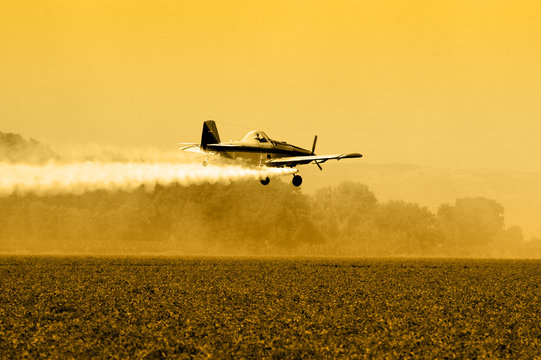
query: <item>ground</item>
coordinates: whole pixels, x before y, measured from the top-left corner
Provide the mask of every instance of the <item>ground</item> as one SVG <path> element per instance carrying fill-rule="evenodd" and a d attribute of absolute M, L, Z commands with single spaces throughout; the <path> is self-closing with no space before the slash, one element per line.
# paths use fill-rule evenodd
<path fill-rule="evenodd" d="M 0 257 L 0 358 L 7 358 L 189 358 L 463 358 L 536 358 L 541 350 L 541 261 L 480 260 L 348 259 L 176 258 L 50 257 Z"/>

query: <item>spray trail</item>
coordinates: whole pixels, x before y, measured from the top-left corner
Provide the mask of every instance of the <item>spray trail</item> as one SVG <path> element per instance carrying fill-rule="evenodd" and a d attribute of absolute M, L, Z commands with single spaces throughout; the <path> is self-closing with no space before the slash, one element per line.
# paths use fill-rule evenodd
<path fill-rule="evenodd" d="M 149 163 L 117 162 L 106 163 L 98 162 L 81 162 L 64 164 L 52 163 L 41 166 L 18 164 L 0 163 L 0 196 L 15 194 L 23 195 L 30 193 L 41 195 L 72 194 L 82 194 L 89 191 L 102 190 L 114 191 L 119 190 L 128 191 L 143 186 L 150 191 L 157 185 L 181 184 L 185 186 L 206 183 L 229 183 L 234 180 L 249 179 L 257 180 L 266 177 L 273 177 L 295 173 L 296 169 L 282 168 L 247 168 L 236 165 L 213 165 L 203 166 L 199 164 L 183 164 L 168 162 L 147 164 Z"/>

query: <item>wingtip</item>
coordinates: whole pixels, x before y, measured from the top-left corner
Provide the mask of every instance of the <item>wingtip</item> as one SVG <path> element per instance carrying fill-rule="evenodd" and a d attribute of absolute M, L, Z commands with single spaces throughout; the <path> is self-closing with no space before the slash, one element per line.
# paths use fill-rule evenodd
<path fill-rule="evenodd" d="M 351 158 L 358 158 L 363 157 L 363 155 L 359 153 L 348 153 L 350 154 L 345 154 L 340 156 L 338 159 Z"/>

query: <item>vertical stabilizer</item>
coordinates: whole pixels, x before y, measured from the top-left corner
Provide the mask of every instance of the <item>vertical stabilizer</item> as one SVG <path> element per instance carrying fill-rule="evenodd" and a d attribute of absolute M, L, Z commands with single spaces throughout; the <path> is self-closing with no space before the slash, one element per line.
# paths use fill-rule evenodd
<path fill-rule="evenodd" d="M 215 121 L 211 120 L 209 120 L 204 122 L 201 140 L 201 148 L 205 150 L 207 149 L 207 145 L 210 144 L 218 144 L 220 143 L 220 139 Z"/>

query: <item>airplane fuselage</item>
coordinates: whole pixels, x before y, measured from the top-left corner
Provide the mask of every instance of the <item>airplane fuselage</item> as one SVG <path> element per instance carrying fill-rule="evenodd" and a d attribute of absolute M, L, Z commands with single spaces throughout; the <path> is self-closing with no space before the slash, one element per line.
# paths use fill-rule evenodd
<path fill-rule="evenodd" d="M 241 159 L 255 165 L 261 165 L 271 159 L 292 156 L 304 156 L 313 154 L 309 150 L 285 143 L 272 141 L 275 143 L 252 144 L 241 141 L 231 141 L 233 142 L 218 144 L 208 144 L 208 150 L 210 151 L 219 152 L 222 156 L 233 159 Z"/>
<path fill-rule="evenodd" d="M 270 139 L 263 131 L 255 130 L 250 132 L 241 140 L 237 141 L 223 142 L 214 144 L 210 143 L 205 146 L 205 150 L 218 153 L 222 156 L 233 159 L 241 159 L 255 165 L 264 165 L 270 160 L 277 158 L 287 157 L 304 156 L 313 155 L 311 151 L 283 142 Z"/>

